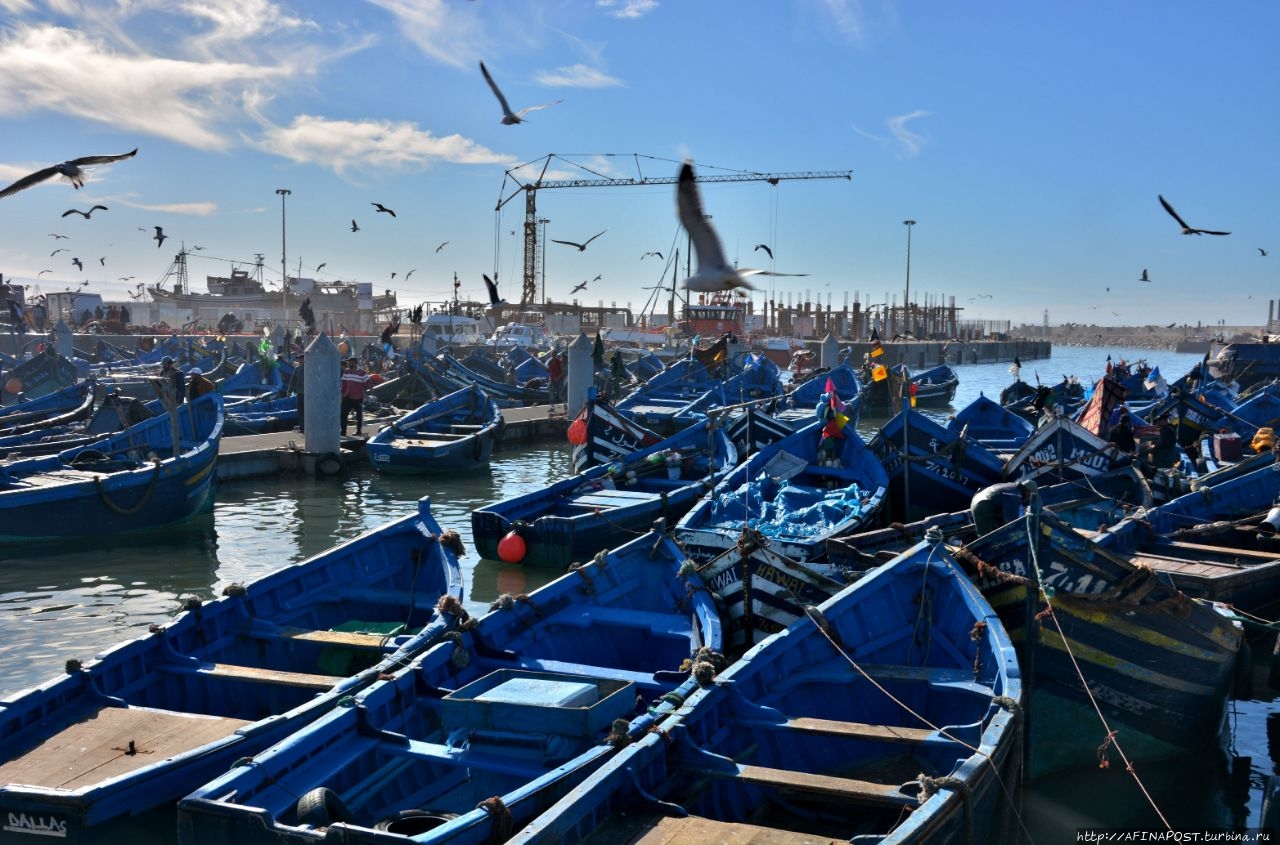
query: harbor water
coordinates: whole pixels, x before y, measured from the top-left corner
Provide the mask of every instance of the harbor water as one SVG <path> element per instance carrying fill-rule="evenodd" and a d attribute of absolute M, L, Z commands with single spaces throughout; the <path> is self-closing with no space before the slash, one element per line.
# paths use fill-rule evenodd
<path fill-rule="evenodd" d="M 461 478 L 381 476 L 364 466 L 336 479 L 293 475 L 221 483 L 212 510 L 179 527 L 139 535 L 90 537 L 79 541 L 0 548 L 0 698 L 59 675 L 68 659 L 84 659 L 177 614 L 185 598 L 213 599 L 229 584 L 248 582 L 276 568 L 301 561 L 410 511 L 420 497 L 430 496 L 433 515 L 443 527 L 458 530 L 469 550 L 462 560 L 466 606 L 473 615 L 483 613 L 498 595 L 526 593 L 561 573 L 481 560 L 470 547 L 470 510 L 480 505 L 538 488 L 569 473 L 569 444 L 556 441 L 500 449 L 488 471 Z M 1025 826 L 1024 840 L 1044 844 L 1075 842 L 1077 828 L 1164 828 L 1164 821 L 1179 831 L 1258 827 L 1264 785 L 1280 756 L 1280 713 L 1260 665 L 1253 700 L 1234 702 L 1222 750 L 1168 763 L 1139 766 L 1134 777 L 1112 752 L 1110 767 L 1071 772 L 1022 789 L 1013 797 Z M 1200 361 L 1199 355 L 1150 350 L 1059 347 L 1050 359 L 1023 362 L 1022 380 L 1052 384 L 1073 374 L 1086 383 L 1100 376 L 1107 359 L 1147 360 L 1172 381 Z M 941 421 L 980 394 L 996 396 L 1013 379 L 1006 364 L 956 365 L 961 382 L 952 408 L 926 411 Z M 1102 745 L 1106 730 L 1100 726 L 1079 736 L 1082 744 Z M 858 428 L 868 438 L 883 419 L 864 417 Z M 1277 748 L 1270 748 L 1269 732 L 1277 735 Z M 173 841 L 162 832 L 154 842 Z"/>

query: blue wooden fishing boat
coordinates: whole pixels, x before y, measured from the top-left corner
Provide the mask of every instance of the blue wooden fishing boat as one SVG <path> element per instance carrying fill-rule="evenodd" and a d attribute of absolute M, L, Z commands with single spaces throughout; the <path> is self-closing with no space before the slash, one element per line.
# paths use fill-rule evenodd
<path fill-rule="evenodd" d="M 712 491 L 679 520 L 674 532 L 692 559 L 704 562 L 737 545 L 747 528 L 762 534 L 777 553 L 801 562 L 818 562 L 825 558 L 826 539 L 876 525 L 889 482 L 884 467 L 850 426 L 832 434 L 830 421 L 817 419 L 788 436 L 759 450 L 721 479 Z"/>
<path fill-rule="evenodd" d="M 761 402 L 782 397 L 784 392 L 778 366 L 763 356 L 749 355 L 745 364 L 726 377 L 718 378 L 695 359 L 673 365 L 690 377 L 701 371 L 701 376 L 673 381 L 658 376 L 615 404 L 616 409 L 636 422 L 661 434 L 671 434 L 703 418 L 714 408 L 726 408 L 750 402 Z"/>
<path fill-rule="evenodd" d="M 569 436 L 572 447 L 571 465 L 574 472 L 579 473 L 591 467 L 623 459 L 630 454 L 662 440 L 662 436 L 640 425 L 616 410 L 610 402 L 598 396 L 593 396 L 588 399 L 570 427 Z"/>
<path fill-rule="evenodd" d="M 217 385 L 218 391 L 228 403 L 245 400 L 279 396 L 283 392 L 284 384 L 280 368 L 275 366 L 264 368 L 259 362 L 253 360 L 241 364 L 233 374 L 225 378 Z"/>
<path fill-rule="evenodd" d="M 849 417 L 850 423 L 856 426 L 860 417 L 862 402 L 862 387 L 856 371 L 845 362 L 829 369 L 820 371 L 794 387 L 783 396 L 772 410 L 771 416 L 792 424 L 807 422 L 811 419 L 819 405 L 826 403 L 829 391 L 833 388 L 845 408 L 844 413 Z"/>
<path fill-rule="evenodd" d="M 1132 464 L 1134 455 L 1121 451 L 1077 422 L 1067 417 L 1054 416 L 1034 431 L 1007 460 L 1002 470 L 1002 477 L 1013 480 L 1031 479 L 1042 485 L 1105 473 Z"/>
<path fill-rule="evenodd" d="M 1280 592 L 1280 467 L 1271 452 L 1253 456 L 1227 471 L 1198 479 L 1194 491 L 1111 524 L 1093 537 L 1098 545 L 1156 571 L 1189 596 L 1222 602 L 1252 615 L 1274 618 Z"/>
<path fill-rule="evenodd" d="M 946 428 L 957 435 L 964 431 L 967 438 L 996 451 L 1015 451 L 1036 430 L 1034 425 L 998 402 L 981 394 L 947 420 Z"/>
<path fill-rule="evenodd" d="M 959 382 L 959 377 L 953 368 L 946 364 L 941 364 L 911 375 L 907 393 L 915 397 L 917 406 L 936 407 L 949 406 L 954 398 Z M 910 390 L 914 385 L 915 391 Z"/>
<path fill-rule="evenodd" d="M 172 413 L 153 417 L 95 442 L 66 449 L 57 454 L 0 462 L 0 540 L 11 541 L 96 536 L 165 525 L 189 518 L 211 504 L 216 476 L 214 470 L 225 415 L 220 395 L 211 394 L 181 405 Z"/>
<path fill-rule="evenodd" d="M 635 452 L 622 460 L 591 468 L 539 490 L 474 509 L 471 515 L 474 544 L 483 558 L 534 565 L 563 567 L 571 561 L 587 560 L 600 551 L 614 548 L 631 536 L 647 532 L 655 520 L 662 519 L 670 526 L 739 462 L 737 451 L 722 428 L 699 421 L 676 435 Z M 520 555 L 502 557 L 500 544 L 511 531 L 519 537 Z"/>
<path fill-rule="evenodd" d="M 621 400 L 613 402 L 615 409 L 632 420 L 661 434 L 669 434 L 674 431 L 675 419 L 685 407 L 698 400 L 714 387 L 719 380 L 699 359 L 690 356 L 671 363 L 667 368 Z"/>
<path fill-rule="evenodd" d="M 12 821 L 0 834 L 0 841 L 29 841 L 34 832 L 76 842 L 135 842 L 122 830 L 135 816 L 172 831 L 175 801 L 224 772 L 238 759 L 251 757 L 336 706 L 340 701 L 405 664 L 444 633 L 452 616 L 436 608 L 459 609 L 462 592 L 457 534 L 441 532 L 424 498 L 415 512 L 296 565 L 282 567 L 247 585 L 232 584 L 212 601 L 189 600 L 172 621 L 87 660 L 68 662 L 65 675 L 0 700 L 0 811 Z"/>
<path fill-rule="evenodd" d="M 884 565 L 750 651 L 646 736 L 622 751 L 547 811 L 507 840 L 508 845 L 603 843 L 880 843 L 884 845 L 945 845 L 1005 841 L 1021 762 L 1021 678 L 1014 650 L 995 613 L 937 542 L 928 542 Z"/>
<path fill-rule="evenodd" d="M 914 399 L 916 406 L 945 407 L 951 404 L 958 386 L 958 377 L 952 368 L 944 364 L 913 375 L 904 362 L 887 366 L 884 378 L 875 378 L 875 365 L 865 364 L 859 372 L 863 382 L 863 408 L 879 414 L 891 415 L 901 408 L 904 399 Z"/>
<path fill-rule="evenodd" d="M 807 414 L 802 416 L 797 413 L 787 413 L 788 418 L 784 419 L 769 413 L 755 403 L 730 414 L 725 425 L 726 431 L 736 446 L 740 456 L 747 456 L 769 445 L 794 433 L 796 428 L 812 421 L 816 415 L 811 407 Z"/>
<path fill-rule="evenodd" d="M 365 444 L 373 469 L 383 472 L 405 474 L 467 471 L 488 465 L 495 444 L 500 437 L 504 424 L 499 408 L 480 387 L 473 385 L 426 403 L 376 432 Z"/>
<path fill-rule="evenodd" d="M 1110 744 L 1119 743 L 1128 761 L 1146 761 L 1192 753 L 1213 746 L 1222 728 L 1243 639 L 1242 629 L 1214 607 L 1193 601 L 1154 571 L 1101 547 L 1050 512 L 1039 508 L 1032 499 L 1027 514 L 967 544 L 955 554 L 990 601 L 1021 652 L 1029 694 L 1031 778 L 1064 769 L 1092 766 L 1111 758 Z"/>
<path fill-rule="evenodd" d="M 11 404 L 0 407 L 0 437 L 19 435 L 32 431 L 51 428 L 85 419 L 92 413 L 95 398 L 92 380 L 83 380 L 33 399 L 20 399 Z"/>
<path fill-rule="evenodd" d="M 964 509 L 978 491 L 1001 480 L 1004 459 L 962 431 L 958 433 L 951 431 L 919 412 L 908 408 L 899 412 L 879 429 L 868 445 L 884 466 L 889 481 L 886 508 L 892 521 L 909 522 L 934 514 Z"/>
<path fill-rule="evenodd" d="M 79 381 L 82 375 L 73 360 L 57 354 L 50 344 L 44 352 L 17 364 L 5 371 L 0 379 L 0 405 L 11 405 L 20 399 L 33 400 L 58 391 Z"/>
<path fill-rule="evenodd" d="M 491 378 L 470 368 L 450 354 L 446 352 L 438 355 L 436 359 L 444 364 L 446 376 L 460 386 L 478 385 L 492 398 L 497 401 L 505 400 L 518 405 L 531 405 L 547 403 L 549 397 L 548 390 L 545 384 L 527 387 L 516 384 L 509 384 L 498 378 Z"/>
<path fill-rule="evenodd" d="M 224 436 L 239 436 L 292 430 L 299 423 L 299 419 L 296 395 L 274 396 L 268 394 L 261 398 L 240 400 L 226 405 L 227 418 L 224 430 Z"/>
<path fill-rule="evenodd" d="M 655 532 L 637 539 L 517 599 L 502 595 L 488 613 L 416 659 L 411 667 L 378 684 L 300 732 L 195 791 L 180 803 L 178 831 L 184 845 L 259 845 L 308 842 L 383 843 L 402 841 L 498 842 L 578 785 L 585 776 L 676 708 L 698 685 L 691 671 L 708 680 L 716 665 L 722 631 L 713 601 L 672 540 Z"/>

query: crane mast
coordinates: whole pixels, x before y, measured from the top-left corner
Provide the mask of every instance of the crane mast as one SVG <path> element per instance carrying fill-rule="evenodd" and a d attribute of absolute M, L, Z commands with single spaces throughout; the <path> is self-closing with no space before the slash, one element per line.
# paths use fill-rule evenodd
<path fill-rule="evenodd" d="M 607 177 L 572 162 L 564 162 L 592 174 L 590 178 L 543 180 L 544 176 L 553 159 L 561 158 L 555 154 L 547 154 L 535 180 L 529 181 L 518 176 L 516 171 L 527 171 L 537 160 L 506 171 L 502 189 L 505 193 L 508 182 L 514 185 L 513 191 L 498 201 L 495 212 L 499 211 L 509 202 L 522 192 L 525 196 L 525 209 L 523 233 L 523 269 L 521 305 L 526 305 L 537 300 L 536 259 L 538 249 L 536 197 L 538 190 L 558 188 L 670 185 L 678 183 L 678 176 Z M 775 186 L 782 181 L 796 180 L 839 179 L 851 180 L 853 171 L 841 170 L 764 173 L 743 171 L 709 173 L 695 175 L 696 182 L 716 183 L 763 181 Z M 638 173 L 641 155 L 635 157 Z"/>

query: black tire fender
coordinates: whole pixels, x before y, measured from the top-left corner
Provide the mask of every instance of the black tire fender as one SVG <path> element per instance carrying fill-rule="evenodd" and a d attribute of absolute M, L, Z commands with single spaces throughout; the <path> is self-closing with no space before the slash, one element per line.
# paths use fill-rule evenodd
<path fill-rule="evenodd" d="M 458 817 L 456 813 L 434 810 L 409 809 L 401 811 L 394 816 L 379 820 L 374 826 L 375 830 L 411 836 L 427 832 L 441 826 Z"/>
<path fill-rule="evenodd" d="M 354 823 L 356 819 L 335 791 L 325 787 L 318 787 L 301 796 L 296 805 L 296 813 L 299 824 L 308 824 L 314 827 L 326 827 L 336 822 Z"/>
<path fill-rule="evenodd" d="M 317 473 L 321 475 L 331 476 L 336 475 L 342 471 L 343 467 L 343 462 L 341 456 L 337 453 L 324 453 L 317 459 L 316 466 Z"/>

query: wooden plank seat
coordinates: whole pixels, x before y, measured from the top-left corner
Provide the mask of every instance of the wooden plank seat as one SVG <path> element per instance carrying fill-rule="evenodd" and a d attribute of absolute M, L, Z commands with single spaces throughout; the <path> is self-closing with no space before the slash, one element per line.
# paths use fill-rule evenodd
<path fill-rule="evenodd" d="M 471 424 L 455 423 L 450 426 L 450 432 L 466 434 L 473 434 L 480 431 L 484 428 L 484 424 Z"/>
<path fill-rule="evenodd" d="M 200 675 L 225 678 L 260 683 L 290 686 L 319 690 L 328 690 L 346 679 L 342 677 L 286 671 L 260 667 L 242 666 L 233 664 L 200 662 L 188 664 L 172 663 L 163 663 L 156 666 L 157 671 L 173 674 Z"/>
<path fill-rule="evenodd" d="M 287 626 L 262 625 L 251 627 L 249 636 L 259 638 L 276 638 L 320 643 L 322 645 L 374 650 L 381 650 L 385 648 L 387 640 L 394 636 L 374 633 L 352 632 L 329 630 L 319 630 Z"/>
<path fill-rule="evenodd" d="M 724 843 L 728 845 L 843 845 L 847 840 L 775 828 L 762 827 L 745 823 L 726 822 L 695 816 L 681 818 L 657 816 L 635 811 L 609 817 L 595 832 L 590 839 L 591 845 L 705 845 L 709 843 Z"/>
<path fill-rule="evenodd" d="M 806 717 L 800 717 L 781 722 L 775 722 L 764 719 L 735 719 L 733 724 L 753 729 L 778 730 L 792 730 L 800 732 L 871 740 L 892 743 L 917 744 L 934 741 L 951 742 L 936 731 L 928 728 L 913 728 L 889 725 L 839 721 Z"/>
<path fill-rule="evenodd" d="M 74 790 L 135 771 L 233 734 L 250 723 L 239 719 L 140 707 L 108 707 L 93 709 L 31 749 L 0 766 L 0 782 L 66 790 Z"/>
<path fill-rule="evenodd" d="M 916 795 L 905 793 L 900 785 L 876 783 L 869 781 L 759 766 L 739 764 L 731 768 L 700 767 L 690 770 L 695 774 L 707 777 L 739 780 L 756 785 L 792 792 L 802 792 L 850 801 L 859 801 L 872 804 L 902 807 L 916 807 L 919 803 Z"/>

